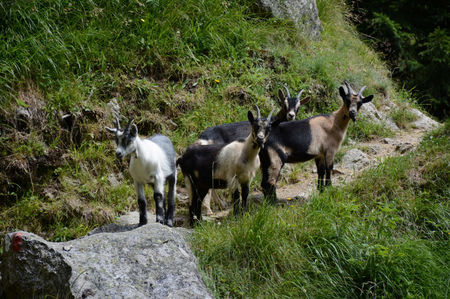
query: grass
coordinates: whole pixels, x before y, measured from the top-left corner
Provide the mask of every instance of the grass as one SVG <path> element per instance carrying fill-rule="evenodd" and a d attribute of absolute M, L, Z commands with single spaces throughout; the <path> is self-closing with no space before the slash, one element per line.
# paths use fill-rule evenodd
<path fill-rule="evenodd" d="M 375 94 L 374 104 L 383 106 L 385 94 L 395 99 L 398 92 L 389 77 L 389 73 L 375 53 L 361 41 L 347 19 L 347 9 L 343 0 L 317 1 L 323 28 L 321 41 L 310 41 L 291 22 L 272 18 L 256 9 L 251 1 L 185 1 L 181 4 L 173 0 L 149 1 L 8 1 L 0 3 L 0 129 L 2 134 L 0 167 L 5 170 L 0 173 L 0 220 L 0 232 L 26 228 L 53 240 L 62 240 L 81 236 L 89 229 L 107 222 L 119 215 L 136 208 L 135 194 L 126 167 L 115 164 L 112 138 L 103 129 L 113 123 L 108 104 L 113 97 L 120 106 L 123 122 L 134 117 L 141 135 L 149 136 L 157 132 L 169 135 L 179 155 L 206 127 L 246 119 L 247 110 L 258 104 L 265 115 L 274 107 L 278 89 L 286 84 L 293 94 L 304 88 L 311 101 L 300 111 L 298 119 L 321 113 L 328 113 L 342 105 L 337 90 L 344 80 L 348 80 L 357 88 L 367 84 L 366 94 Z M 380 126 L 363 121 L 349 127 L 349 138 L 363 140 L 378 136 L 389 136 L 390 132 Z M 20 126 L 16 123 L 18 107 L 29 108 L 31 118 Z M 22 209 L 36 214 L 41 208 L 44 213 L 30 222 L 21 213 Z M 70 128 L 62 126 L 61 115 L 72 114 L 73 122 Z"/>
<path fill-rule="evenodd" d="M 390 297 L 413 298 L 444 298 L 448 296 L 449 266 L 448 239 L 450 230 L 448 198 L 450 194 L 448 169 L 450 122 L 446 126 L 428 135 L 417 151 L 405 156 L 388 159 L 375 168 L 365 172 L 349 185 L 341 188 L 329 188 L 322 194 L 314 196 L 307 204 L 293 204 L 283 208 L 263 205 L 238 219 L 229 219 L 220 224 L 203 223 L 194 230 L 192 245 L 198 259 L 207 285 L 216 297 L 240 298 L 244 297 L 259 298 L 263 297 L 282 298 L 302 297 L 309 298 L 347 298 Z"/>

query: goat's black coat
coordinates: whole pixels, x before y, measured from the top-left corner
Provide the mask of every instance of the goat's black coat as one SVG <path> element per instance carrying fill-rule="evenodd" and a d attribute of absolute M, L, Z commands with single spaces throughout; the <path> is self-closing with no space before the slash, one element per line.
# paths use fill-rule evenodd
<path fill-rule="evenodd" d="M 220 180 L 213 180 L 213 174 L 217 164 L 209 162 L 211 161 L 217 161 L 217 157 L 220 151 L 226 144 L 211 144 L 209 145 L 194 145 L 189 147 L 183 155 L 177 161 L 177 163 L 180 167 L 185 177 L 191 181 L 193 185 L 201 189 L 208 189 L 212 188 L 219 189 L 223 189 L 227 187 L 226 181 Z M 193 169 L 201 169 L 198 178 L 192 172 Z M 195 150 L 197 147 L 201 147 L 201 151 L 199 152 Z M 200 152 L 202 156 L 198 156 Z"/>
<path fill-rule="evenodd" d="M 250 134 L 251 130 L 251 126 L 249 121 L 242 121 L 240 122 L 231 123 L 220 125 L 214 126 L 207 129 L 199 136 L 199 139 L 206 140 L 212 140 L 216 143 L 224 143 L 226 144 L 234 141 L 239 139 L 246 138 Z"/>

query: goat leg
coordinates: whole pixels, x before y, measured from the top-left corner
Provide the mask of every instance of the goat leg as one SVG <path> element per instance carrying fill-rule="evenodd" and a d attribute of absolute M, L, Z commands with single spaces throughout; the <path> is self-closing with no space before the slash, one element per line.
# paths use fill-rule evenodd
<path fill-rule="evenodd" d="M 173 227 L 173 222 L 175 206 L 175 191 L 176 177 L 174 176 L 168 179 L 169 188 L 167 196 L 167 202 L 168 200 L 167 207 L 165 221 L 166 225 L 170 226 L 168 227 Z"/>
<path fill-rule="evenodd" d="M 240 212 L 240 193 L 237 187 L 233 193 L 233 201 L 234 215 L 237 216 Z"/>
<path fill-rule="evenodd" d="M 139 216 L 139 226 L 141 226 L 147 224 L 147 220 L 146 207 L 147 204 L 145 198 L 144 185 L 142 184 L 135 183 L 135 188 L 138 196 Z"/>
<path fill-rule="evenodd" d="M 243 184 L 241 185 L 242 201 L 242 206 L 244 213 L 248 211 L 248 200 L 249 188 L 249 184 Z"/>
<path fill-rule="evenodd" d="M 155 191 L 154 194 L 155 205 L 156 211 L 156 222 L 163 224 L 164 224 L 165 211 L 164 208 L 164 199 L 163 194 L 157 191 Z"/>

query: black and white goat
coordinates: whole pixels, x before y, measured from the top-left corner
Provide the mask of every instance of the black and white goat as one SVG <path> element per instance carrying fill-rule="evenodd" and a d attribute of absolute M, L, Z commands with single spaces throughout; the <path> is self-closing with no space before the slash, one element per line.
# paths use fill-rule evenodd
<path fill-rule="evenodd" d="M 251 127 L 251 131 L 245 139 L 240 139 L 227 144 L 222 143 L 205 145 L 193 145 L 188 148 L 181 158 L 177 160 L 185 177 L 185 181 L 191 201 L 190 212 L 190 224 L 194 224 L 194 216 L 199 222 L 201 219 L 201 208 L 202 202 L 209 189 L 224 189 L 228 187 L 233 195 L 234 214 L 238 214 L 240 209 L 239 204 L 240 195 L 239 185 L 241 189 L 242 201 L 242 210 L 247 211 L 247 199 L 249 192 L 249 186 L 256 172 L 260 165 L 258 154 L 260 150 L 264 145 L 269 135 L 271 127 L 271 112 L 266 119 L 261 118 L 259 110 L 257 106 L 257 118 L 255 119 L 251 111 L 248 112 L 248 119 Z"/>
<path fill-rule="evenodd" d="M 322 191 L 324 185 L 331 185 L 331 172 L 333 169 L 333 163 L 335 155 L 345 137 L 350 119 L 356 122 L 356 115 L 362 104 L 369 102 L 373 99 L 373 95 L 363 97 L 362 93 L 365 88 L 365 86 L 356 94 L 346 81 L 347 90 L 347 94 L 342 86 L 339 89 L 339 93 L 343 100 L 343 105 L 336 111 L 327 115 L 319 115 L 307 119 L 282 123 L 277 126 L 272 128 L 271 134 L 260 154 L 262 174 L 262 186 L 265 197 L 274 201 L 277 201 L 276 192 L 276 183 L 279 177 L 280 172 L 285 163 L 294 163 L 303 162 L 314 159 L 317 167 L 318 179 L 318 189 Z"/>
<path fill-rule="evenodd" d="M 131 154 L 129 167 L 129 171 L 133 179 L 138 198 L 139 212 L 140 210 L 139 226 L 143 225 L 147 223 L 146 202 L 144 188 L 144 184 L 152 184 L 154 191 L 154 196 L 156 211 L 156 221 L 162 224 L 166 224 L 172 228 L 175 206 L 175 192 L 177 172 L 176 171 L 176 153 L 169 138 L 158 134 L 154 135 L 147 139 L 141 139 L 138 134 L 137 126 L 130 121 L 122 131 L 118 119 L 116 119 L 116 128 L 112 128 L 106 127 L 106 130 L 114 134 L 117 147 L 115 151 L 117 158 L 121 159 Z M 167 204 L 167 208 L 164 199 L 164 188 L 166 181 L 168 183 Z"/>
<path fill-rule="evenodd" d="M 251 131 L 251 127 L 248 121 L 239 122 L 224 124 L 211 127 L 205 130 L 194 143 L 194 145 L 204 145 L 216 143 L 229 143 L 236 140 L 247 137 Z M 286 95 L 284 95 L 283 91 L 279 88 L 277 101 L 281 108 L 279 112 L 275 117 L 273 124 L 274 126 L 281 122 L 294 120 L 299 110 L 300 106 L 308 102 L 309 98 L 304 99 L 300 101 L 300 97 L 305 90 L 301 90 L 296 97 L 291 97 L 288 89 L 285 85 Z"/>

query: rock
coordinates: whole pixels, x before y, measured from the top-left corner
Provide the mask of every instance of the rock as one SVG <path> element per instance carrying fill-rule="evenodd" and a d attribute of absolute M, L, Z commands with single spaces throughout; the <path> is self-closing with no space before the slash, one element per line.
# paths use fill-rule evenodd
<path fill-rule="evenodd" d="M 266 8 L 270 10 L 273 15 L 278 18 L 284 18 L 292 20 L 297 28 L 301 30 L 310 38 L 316 40 L 320 39 L 320 35 L 322 28 L 319 17 L 317 5 L 315 0 L 261 0 L 262 5 Z"/>
<path fill-rule="evenodd" d="M 387 116 L 387 114 L 382 112 L 378 110 L 372 102 L 370 102 L 361 106 L 361 108 L 359 112 L 361 116 L 365 118 L 374 123 L 381 124 L 385 125 L 388 128 L 394 131 L 396 131 L 400 130 L 391 117 Z"/>
<path fill-rule="evenodd" d="M 370 164 L 370 160 L 367 154 L 357 149 L 352 149 L 348 151 L 347 151 L 343 157 L 342 160 L 342 167 L 349 169 L 358 170 Z"/>
<path fill-rule="evenodd" d="M 392 118 L 393 117 L 386 117 L 384 120 L 384 124 L 385 126 L 393 131 L 397 131 L 401 129 L 397 126 L 397 125 Z"/>
<path fill-rule="evenodd" d="M 394 144 L 394 140 L 390 138 L 383 138 L 382 141 L 383 143 L 388 144 Z"/>
<path fill-rule="evenodd" d="M 212 298 L 206 288 L 196 267 L 196 260 L 185 240 L 188 230 L 179 228 L 171 228 L 155 223 L 139 227 L 127 226 L 124 232 L 119 225 L 115 224 L 116 229 L 109 228 L 110 233 L 102 232 L 67 242 L 57 243 L 49 242 L 34 234 L 22 231 L 8 234 L 5 239 L 1 268 L 3 275 L 3 288 L 7 298 L 36 298 L 48 296 L 76 298 Z"/>
<path fill-rule="evenodd" d="M 416 109 L 411 109 L 409 110 L 419 118 L 411 124 L 418 129 L 427 130 L 431 130 L 438 127 L 439 123 L 435 121 L 418 110 Z"/>
<path fill-rule="evenodd" d="M 381 123 L 384 117 L 383 116 L 377 109 L 375 106 L 372 102 L 365 103 L 367 104 L 362 105 L 360 111 L 359 110 L 360 115 L 368 119 L 373 122 L 377 123 Z"/>
<path fill-rule="evenodd" d="M 403 143 L 397 144 L 395 150 L 401 153 L 402 154 L 406 153 L 408 151 L 412 151 L 410 150 L 414 149 L 414 145 L 410 143 L 406 142 L 407 143 Z"/>

